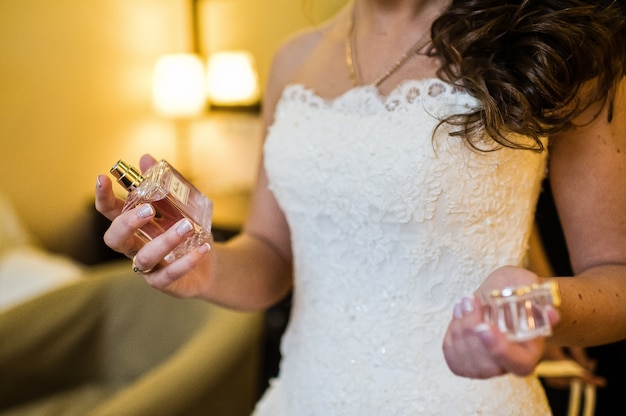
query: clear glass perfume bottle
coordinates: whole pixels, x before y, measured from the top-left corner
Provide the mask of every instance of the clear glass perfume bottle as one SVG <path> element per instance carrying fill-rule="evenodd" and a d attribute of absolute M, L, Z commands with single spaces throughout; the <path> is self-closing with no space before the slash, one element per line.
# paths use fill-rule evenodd
<path fill-rule="evenodd" d="M 154 218 L 137 232 L 138 237 L 146 243 L 161 234 L 181 219 L 186 218 L 190 219 L 194 228 L 193 234 L 166 256 L 165 261 L 170 262 L 178 258 L 209 240 L 211 227 L 213 206 L 212 202 L 188 181 L 165 160 L 161 160 L 143 174 L 138 170 L 120 159 L 109 171 L 129 193 L 123 211 L 126 211 L 144 203 L 150 203 L 156 211 Z"/>
<path fill-rule="evenodd" d="M 483 300 L 484 320 L 496 325 L 511 341 L 523 341 L 542 336 L 551 336 L 552 330 L 548 316 L 548 306 L 560 306 L 560 295 L 557 284 L 553 281 L 540 284 L 508 287 L 490 292 Z"/>

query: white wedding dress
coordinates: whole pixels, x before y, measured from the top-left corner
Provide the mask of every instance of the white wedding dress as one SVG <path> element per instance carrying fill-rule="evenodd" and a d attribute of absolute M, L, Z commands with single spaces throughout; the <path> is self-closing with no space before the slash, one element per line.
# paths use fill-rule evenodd
<path fill-rule="evenodd" d="M 457 137 L 449 136 L 445 128 L 434 138 L 432 133 L 441 116 L 472 109 L 477 100 L 437 79 L 407 81 L 385 98 L 372 86 L 355 88 L 332 100 L 325 100 L 299 84 L 285 88 L 265 145 L 265 164 L 273 191 L 290 224 L 296 278 L 290 323 L 282 341 L 280 373 L 255 409 L 255 416 L 480 415 L 550 415 L 550 410 L 538 379 L 503 376 L 488 380 L 471 380 L 453 375 L 445 364 L 441 346 L 455 303 L 478 287 L 487 274 L 502 265 L 523 265 L 538 192 L 546 166 L 546 153 L 507 149 L 490 152 L 474 152 Z"/>

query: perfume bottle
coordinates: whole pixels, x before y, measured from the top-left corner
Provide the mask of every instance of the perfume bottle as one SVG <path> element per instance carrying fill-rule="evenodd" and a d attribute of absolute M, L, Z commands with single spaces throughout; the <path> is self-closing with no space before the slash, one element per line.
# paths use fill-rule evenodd
<path fill-rule="evenodd" d="M 484 321 L 494 324 L 512 341 L 523 341 L 542 336 L 551 336 L 552 330 L 548 316 L 548 306 L 556 307 L 560 305 L 560 296 L 557 285 L 554 281 L 541 284 L 514 286 L 492 291 L 483 298 Z"/>
<path fill-rule="evenodd" d="M 209 239 L 211 227 L 213 205 L 211 201 L 189 182 L 175 169 L 167 161 L 162 160 L 155 164 L 142 175 L 139 170 L 120 159 L 109 171 L 129 193 L 123 210 L 124 212 L 144 203 L 149 203 L 155 208 L 155 215 L 153 219 L 138 230 L 137 236 L 146 243 L 161 234 L 181 219 L 188 218 L 193 223 L 194 232 L 188 238 L 165 257 L 165 261 L 170 262 L 198 247 Z"/>

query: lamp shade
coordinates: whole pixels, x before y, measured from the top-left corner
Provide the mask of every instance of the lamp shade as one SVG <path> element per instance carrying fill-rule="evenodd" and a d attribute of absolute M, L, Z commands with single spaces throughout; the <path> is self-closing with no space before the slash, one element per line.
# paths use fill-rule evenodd
<path fill-rule="evenodd" d="M 205 109 L 206 101 L 206 81 L 203 62 L 197 55 L 193 54 L 182 53 L 165 55 L 156 62 L 153 74 L 153 101 L 156 111 L 163 115 L 173 117 L 190 117 L 198 115 Z"/>
<path fill-rule="evenodd" d="M 208 62 L 207 81 L 207 91 L 210 103 L 221 106 L 248 106 L 258 104 L 260 97 L 260 90 L 258 76 L 254 58 L 251 53 L 244 51 L 223 51 L 211 55 Z"/>

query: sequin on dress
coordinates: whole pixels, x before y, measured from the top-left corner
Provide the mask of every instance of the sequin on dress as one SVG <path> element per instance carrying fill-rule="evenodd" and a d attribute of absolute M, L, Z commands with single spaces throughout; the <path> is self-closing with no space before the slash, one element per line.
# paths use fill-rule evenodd
<path fill-rule="evenodd" d="M 443 116 L 476 108 L 476 100 L 438 79 L 406 81 L 385 98 L 373 87 L 357 87 L 334 99 L 325 100 L 300 84 L 285 88 L 265 145 L 265 164 L 273 191 L 290 224 L 295 268 L 295 290 L 290 322 L 282 340 L 280 373 L 257 406 L 254 416 L 529 415 L 550 415 L 543 390 L 536 379 L 504 376 L 488 380 L 471 380 L 453 375 L 445 364 L 441 344 L 456 301 L 475 290 L 487 274 L 502 265 L 523 265 L 536 202 L 546 167 L 546 153 L 507 149 L 476 153 L 444 126 L 433 138 L 433 130 Z"/>

